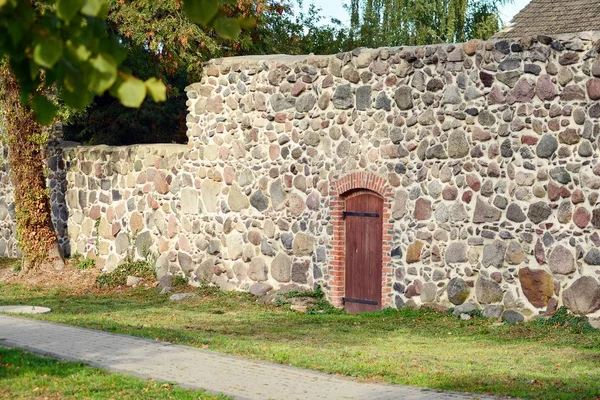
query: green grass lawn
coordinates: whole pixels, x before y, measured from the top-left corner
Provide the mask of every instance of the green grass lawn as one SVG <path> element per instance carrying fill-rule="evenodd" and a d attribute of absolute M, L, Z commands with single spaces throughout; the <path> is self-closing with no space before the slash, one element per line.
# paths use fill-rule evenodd
<path fill-rule="evenodd" d="M 210 395 L 203 392 L 182 389 L 167 383 L 143 380 L 119 374 L 110 373 L 100 369 L 89 367 L 81 363 L 66 362 L 38 356 L 16 349 L 11 349 L 0 346 L 0 398 L 7 399 L 30 399 L 34 398 L 45 399 L 188 399 L 193 400 L 224 399 L 228 397 Z"/>
<path fill-rule="evenodd" d="M 600 398 L 600 332 L 540 323 L 495 326 L 481 317 L 466 321 L 432 311 L 390 310 L 362 315 L 330 314 L 297 314 L 284 307 L 259 305 L 246 293 L 224 293 L 207 289 L 197 291 L 199 298 L 173 303 L 155 289 L 139 289 L 120 293 L 73 296 L 63 290 L 32 289 L 13 284 L 0 284 L 0 304 L 30 304 L 52 307 L 53 313 L 36 318 L 157 339 L 331 373 L 357 377 L 363 380 L 407 384 L 440 389 L 544 399 L 569 399 Z"/>

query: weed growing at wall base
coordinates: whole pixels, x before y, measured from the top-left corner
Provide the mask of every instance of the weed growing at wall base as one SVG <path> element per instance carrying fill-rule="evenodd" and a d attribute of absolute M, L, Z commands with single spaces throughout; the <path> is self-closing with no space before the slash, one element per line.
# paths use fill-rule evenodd
<path fill-rule="evenodd" d="M 566 307 L 562 306 L 557 310 L 555 314 L 548 318 L 535 320 L 535 323 L 540 326 L 556 326 L 565 327 L 576 333 L 590 333 L 596 331 L 590 324 L 587 318 L 583 316 L 580 316 L 569 313 Z"/>
<path fill-rule="evenodd" d="M 125 285 L 127 281 L 127 276 L 133 276 L 148 280 L 152 280 L 156 279 L 156 274 L 153 265 L 146 260 L 140 260 L 136 261 L 130 260 L 118 266 L 115 270 L 110 272 L 101 274 L 96 278 L 97 285 L 101 288 L 111 288 Z"/>

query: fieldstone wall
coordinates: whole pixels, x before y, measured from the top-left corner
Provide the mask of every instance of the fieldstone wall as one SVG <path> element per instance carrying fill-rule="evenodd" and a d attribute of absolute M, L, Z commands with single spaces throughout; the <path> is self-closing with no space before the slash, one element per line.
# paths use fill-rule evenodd
<path fill-rule="evenodd" d="M 14 222 L 14 204 L 13 187 L 10 178 L 10 165 L 7 161 L 8 157 L 8 147 L 0 139 L 0 257 L 17 257 L 19 253 L 16 241 L 16 230 Z"/>
<path fill-rule="evenodd" d="M 336 305 L 343 295 L 343 266 L 338 265 L 343 250 L 343 225 L 339 217 L 345 189 L 367 188 L 379 192 L 385 199 L 383 293 L 385 306 L 398 307 L 432 304 L 457 307 L 458 312 L 479 308 L 488 316 L 516 320 L 550 312 L 564 304 L 575 313 L 599 315 L 600 303 L 600 203 L 600 166 L 598 162 L 600 127 L 600 35 L 585 34 L 555 39 L 546 37 L 409 48 L 362 49 L 332 56 L 252 56 L 209 61 L 202 81 L 187 88 L 189 146 L 165 145 L 118 147 L 81 147 L 63 144 L 53 147 L 49 161 L 54 219 L 64 250 L 97 259 L 99 267 L 110 270 L 128 257 L 156 257 L 157 275 L 184 274 L 192 283 L 211 282 L 224 289 L 248 290 L 256 294 L 291 285 L 309 288 L 320 283 Z M 9 213 L 0 218 L 0 229 L 7 248 L 15 248 Z M 0 193 L 8 211 L 12 203 L 5 169 L 0 168 Z"/>
<path fill-rule="evenodd" d="M 548 37 L 413 48 L 362 49 L 333 56 L 290 57 L 286 56 L 230 58 L 208 63 L 203 81 L 188 88 L 190 147 L 208 173 L 201 186 L 213 184 L 209 174 L 223 178 L 217 203 L 208 212 L 228 214 L 243 222 L 242 241 L 264 245 L 259 257 L 266 265 L 264 277 L 253 273 L 251 279 L 277 276 L 280 258 L 296 265 L 298 256 L 306 256 L 312 281 L 331 286 L 338 278 L 329 269 L 335 252 L 341 250 L 334 237 L 332 183 L 356 171 L 368 172 L 384 179 L 392 202 L 390 253 L 390 293 L 386 305 L 399 306 L 432 303 L 468 308 L 479 307 L 488 315 L 515 319 L 553 310 L 562 303 L 576 313 L 589 314 L 600 309 L 599 266 L 600 226 L 598 144 L 600 108 L 600 66 L 597 35 L 584 34 L 555 40 Z M 306 250 L 294 241 L 308 236 L 311 244 Z M 256 239 L 250 227 L 257 227 Z"/>

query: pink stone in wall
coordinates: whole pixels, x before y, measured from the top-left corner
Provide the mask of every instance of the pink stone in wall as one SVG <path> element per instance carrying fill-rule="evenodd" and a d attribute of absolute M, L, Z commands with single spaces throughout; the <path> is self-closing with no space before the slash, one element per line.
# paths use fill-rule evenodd
<path fill-rule="evenodd" d="M 219 149 L 219 158 L 222 160 L 228 160 L 230 151 L 228 146 L 221 146 Z"/>
<path fill-rule="evenodd" d="M 521 78 L 514 88 L 507 97 L 506 101 L 511 105 L 517 102 L 522 103 L 531 102 L 535 94 L 535 86 L 526 78 Z"/>
<path fill-rule="evenodd" d="M 585 200 L 583 192 L 579 189 L 577 189 L 572 193 L 571 198 L 571 200 L 573 204 L 579 204 L 583 202 Z"/>
<path fill-rule="evenodd" d="M 261 243 L 262 237 L 260 232 L 256 230 L 251 230 L 248 234 L 248 240 L 251 244 L 256 245 L 260 245 Z"/>
<path fill-rule="evenodd" d="M 473 196 L 473 192 L 469 190 L 467 191 L 465 191 L 462 196 L 462 201 L 468 204 L 471 202 Z"/>
<path fill-rule="evenodd" d="M 117 235 L 121 230 L 121 224 L 117 222 L 116 222 L 112 224 L 111 231 L 112 236 L 116 237 Z"/>
<path fill-rule="evenodd" d="M 427 220 L 431 218 L 432 213 L 431 206 L 431 202 L 426 199 L 421 198 L 417 199 L 415 203 L 414 218 L 418 220 Z"/>
<path fill-rule="evenodd" d="M 481 187 L 481 183 L 478 177 L 472 174 L 468 174 L 466 178 L 467 185 L 474 191 L 479 191 Z"/>
<path fill-rule="evenodd" d="M 560 130 L 560 120 L 556 118 L 553 119 L 548 122 L 548 126 L 550 130 L 555 132 L 559 130 Z"/>
<path fill-rule="evenodd" d="M 548 101 L 553 100 L 557 96 L 557 92 L 554 83 L 552 79 L 549 75 L 543 75 L 538 78 L 535 92 L 539 99 L 543 101 Z"/>
<path fill-rule="evenodd" d="M 275 114 L 275 122 L 280 123 L 284 123 L 287 119 L 287 114 L 283 112 L 281 112 Z"/>
<path fill-rule="evenodd" d="M 165 177 L 164 173 L 163 173 L 159 171 L 155 174 L 154 179 L 154 185 L 157 192 L 161 194 L 165 194 L 168 193 L 169 189 L 169 185 Z"/>
<path fill-rule="evenodd" d="M 278 158 L 280 153 L 280 149 L 279 145 L 273 144 L 269 147 L 269 156 L 272 161 L 276 160 Z"/>
<path fill-rule="evenodd" d="M 536 137 L 528 135 L 523 135 L 521 139 L 521 143 L 523 144 L 530 145 L 535 145 L 538 143 L 539 139 Z"/>
<path fill-rule="evenodd" d="M 548 184 L 548 194 L 549 198 L 551 201 L 555 201 L 559 199 L 561 194 L 561 186 L 555 182 L 551 180 Z"/>
<path fill-rule="evenodd" d="M 399 176 L 395 173 L 392 172 L 388 174 L 388 178 L 389 184 L 393 187 L 398 187 L 401 185 L 401 181 Z"/>
<path fill-rule="evenodd" d="M 95 205 L 90 209 L 89 216 L 90 218 L 94 220 L 96 220 L 100 218 L 101 210 L 99 205 Z"/>
<path fill-rule="evenodd" d="M 575 212 L 573 216 L 573 221 L 575 225 L 582 229 L 586 227 L 590 222 L 591 220 L 591 216 L 590 212 L 586 209 L 582 207 L 580 207 L 575 210 Z"/>
<path fill-rule="evenodd" d="M 106 214 L 107 221 L 112 224 L 115 218 L 115 212 L 112 206 L 108 208 Z"/>
<path fill-rule="evenodd" d="M 473 141 L 487 141 L 491 139 L 491 135 L 489 131 L 483 129 L 477 126 L 473 127 L 472 138 Z"/>
<path fill-rule="evenodd" d="M 293 193 L 289 195 L 288 200 L 288 206 L 290 211 L 292 215 L 296 216 L 300 216 L 304 211 L 306 207 L 305 201 L 298 195 L 294 193 Z"/>
<path fill-rule="evenodd" d="M 227 185 L 231 185 L 235 179 L 235 172 L 232 167 L 228 166 L 227 165 L 224 169 L 224 180 Z"/>
<path fill-rule="evenodd" d="M 383 159 L 391 159 L 398 158 L 399 156 L 399 147 L 396 145 L 391 144 L 391 145 L 382 146 L 380 150 L 380 154 Z"/>
<path fill-rule="evenodd" d="M 172 239 L 176 236 L 179 231 L 178 223 L 177 219 L 174 215 L 170 215 L 168 221 L 167 229 L 167 233 L 168 237 Z"/>
<path fill-rule="evenodd" d="M 499 272 L 494 272 L 490 274 L 491 279 L 496 282 L 499 283 L 503 282 L 502 281 L 502 274 Z"/>
<path fill-rule="evenodd" d="M 391 87 L 392 87 L 396 86 L 397 80 L 397 79 L 396 75 L 390 75 L 386 78 L 385 82 L 386 86 Z"/>
<path fill-rule="evenodd" d="M 306 85 L 300 81 L 298 81 L 292 86 L 291 91 L 292 96 L 296 97 L 303 93 L 306 89 Z"/>
<path fill-rule="evenodd" d="M 179 235 L 178 245 L 179 249 L 189 252 L 192 250 L 190 243 L 186 236 L 181 235 L 180 237 Z"/>
<path fill-rule="evenodd" d="M 420 295 L 422 291 L 423 287 L 423 283 L 419 280 L 417 278 L 412 284 L 408 286 L 405 292 L 405 296 L 408 298 L 414 297 Z"/>
<path fill-rule="evenodd" d="M 586 85 L 588 93 L 589 96 L 591 100 L 600 100 L 600 79 L 596 78 L 589 79 Z"/>
<path fill-rule="evenodd" d="M 449 201 L 454 200 L 457 198 L 458 194 L 458 189 L 454 186 L 448 185 L 447 184 L 442 191 L 442 196 L 444 200 L 448 200 Z"/>

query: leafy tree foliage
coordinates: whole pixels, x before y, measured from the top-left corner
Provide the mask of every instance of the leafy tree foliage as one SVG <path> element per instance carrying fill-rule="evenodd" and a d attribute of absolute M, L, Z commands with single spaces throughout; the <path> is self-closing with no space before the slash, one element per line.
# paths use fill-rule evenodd
<path fill-rule="evenodd" d="M 155 101 L 165 101 L 167 88 L 158 78 L 149 75 L 143 79 L 135 76 L 122 64 L 128 55 L 119 38 L 108 30 L 105 22 L 111 5 L 105 0 L 0 0 L 0 80 L 3 92 L 0 98 L 0 111 L 6 126 L 15 192 L 15 204 L 19 244 L 23 254 L 23 272 L 47 264 L 57 268 L 63 264 L 58 249 L 56 235 L 51 226 L 49 201 L 43 171 L 43 149 L 46 138 L 41 128 L 52 121 L 59 107 L 48 97 L 48 92 L 56 92 L 59 100 L 72 109 L 82 108 L 91 103 L 95 96 L 104 95 L 107 91 L 127 107 L 139 107 L 148 95 Z M 186 0 L 174 4 L 175 8 L 195 22 L 212 28 L 217 36 L 228 39 L 237 39 L 242 27 L 253 23 L 253 19 L 231 14 L 230 8 L 237 0 Z"/>
<path fill-rule="evenodd" d="M 126 68 L 119 68 L 127 55 L 117 36 L 110 33 L 105 22 L 111 5 L 105 0 L 0 0 L 0 29 L 7 34 L 0 35 L 0 58 L 8 60 L 9 66 L 19 85 L 23 102 L 35 110 L 38 121 L 43 124 L 50 123 L 58 109 L 43 94 L 35 92 L 42 87 L 58 87 L 60 99 L 69 107 L 82 108 L 91 103 L 95 95 L 103 95 L 107 90 L 125 106 L 138 108 L 148 94 L 154 101 L 165 101 L 166 87 L 161 81 L 154 77 L 144 80 L 137 78 Z M 239 35 L 242 26 L 252 23 L 249 18 L 237 18 L 229 13 L 229 6 L 236 0 L 187 0 L 183 3 L 174 1 L 173 6 L 181 16 L 186 15 L 193 21 L 213 28 L 217 35 L 227 39 L 234 39 Z M 156 0 L 154 4 L 163 4 Z"/>
<path fill-rule="evenodd" d="M 168 101 L 159 104 L 146 100 L 139 109 L 127 109 L 111 96 L 96 97 L 93 104 L 83 113 L 68 121 L 65 127 L 65 139 L 92 144 L 126 145 L 140 143 L 187 143 L 185 119 L 186 112 L 184 87 L 199 79 L 203 62 L 215 57 L 255 54 L 306 54 L 311 53 L 324 54 L 341 52 L 347 44 L 347 32 L 338 21 L 333 21 L 333 25 L 324 24 L 319 8 L 311 6 L 308 12 L 303 12 L 303 3 L 257 0 L 238 0 L 235 4 L 227 5 L 225 9 L 228 16 L 238 18 L 253 16 L 256 20 L 255 26 L 242 32 L 235 41 L 223 40 L 212 28 L 200 27 L 181 15 L 175 0 L 152 1 L 148 0 L 121 1 L 113 0 L 108 14 L 109 28 L 127 48 L 128 53 L 123 65 L 133 71 L 141 78 L 159 77 L 166 84 Z"/>
<path fill-rule="evenodd" d="M 301 0 L 294 2 L 282 2 L 273 7 L 265 14 L 263 19 L 253 32 L 253 45 L 249 50 L 249 54 L 288 54 L 297 55 L 313 53 L 318 54 L 333 54 L 343 51 L 349 50 L 348 31 L 339 20 L 333 19 L 327 24 L 321 13 L 322 9 L 309 2 L 308 11 L 304 11 L 305 2 Z"/>
<path fill-rule="evenodd" d="M 448 42 L 461 42 L 474 38 L 487 39 L 497 32 L 500 26 L 499 6 L 513 1 L 511 0 L 351 0 L 347 8 L 350 15 L 351 26 L 350 30 L 351 42 L 355 46 L 377 47 L 384 46 L 415 45 Z"/>

